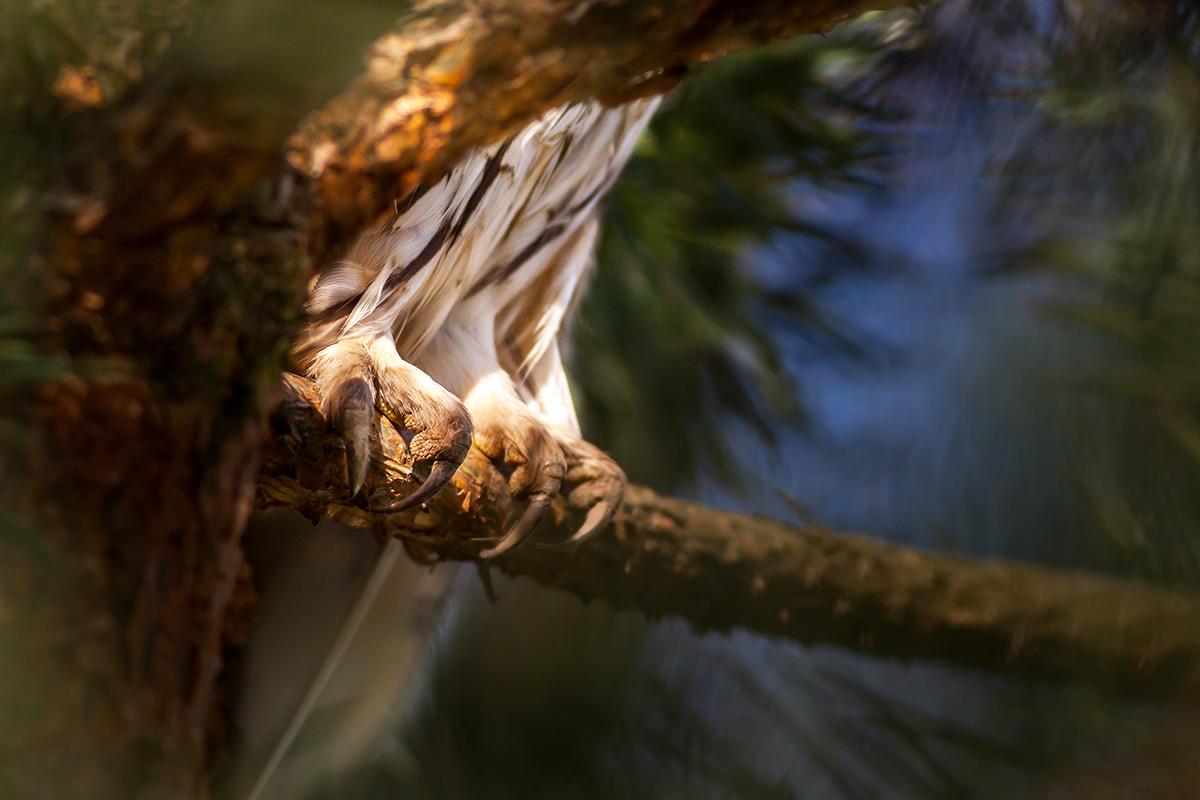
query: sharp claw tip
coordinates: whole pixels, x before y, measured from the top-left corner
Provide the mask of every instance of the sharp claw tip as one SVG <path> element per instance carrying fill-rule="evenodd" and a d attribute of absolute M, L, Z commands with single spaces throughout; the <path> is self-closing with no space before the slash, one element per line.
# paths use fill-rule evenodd
<path fill-rule="evenodd" d="M 431 469 L 429 474 L 418 488 L 409 495 L 377 510 L 387 513 L 400 513 L 421 505 L 432 498 L 450 482 L 458 468 L 458 464 L 450 461 L 436 461 Z"/>
<path fill-rule="evenodd" d="M 500 555 L 512 549 L 527 539 L 533 532 L 544 516 L 552 499 L 547 495 L 538 495 L 531 502 L 520 519 L 499 542 L 496 546 L 480 553 L 480 558 L 487 560 Z"/>
<path fill-rule="evenodd" d="M 617 509 L 617 504 L 602 502 L 590 507 L 583 524 L 571 537 L 561 542 L 547 543 L 536 543 L 537 549 L 548 552 L 570 552 L 594 537 L 608 527 Z"/>

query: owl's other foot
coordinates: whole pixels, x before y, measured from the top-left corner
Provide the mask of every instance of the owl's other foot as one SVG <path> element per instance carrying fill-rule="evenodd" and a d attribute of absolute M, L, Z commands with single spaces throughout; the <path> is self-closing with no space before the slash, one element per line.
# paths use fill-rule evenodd
<path fill-rule="evenodd" d="M 418 368 L 402 360 L 389 340 L 346 339 L 337 342 L 317 355 L 310 370 L 320 392 L 326 417 L 345 442 L 348 481 L 351 497 L 357 496 L 365 481 L 370 462 L 370 433 L 376 407 L 389 419 L 405 439 L 415 469 L 428 466 L 429 472 L 418 489 L 405 497 L 371 509 L 393 514 L 415 507 L 431 498 L 449 482 L 469 451 L 472 433 L 471 418 L 462 402 Z"/>
<path fill-rule="evenodd" d="M 562 449 L 546 425 L 505 386 L 503 380 L 483 381 L 468 394 L 466 402 L 474 422 L 474 443 L 484 455 L 506 471 L 511 470 L 509 485 L 514 496 L 528 499 L 529 504 L 520 518 L 496 544 L 480 554 L 482 558 L 492 558 L 510 550 L 527 539 L 542 519 L 560 488 L 567 471 L 567 462 Z"/>
<path fill-rule="evenodd" d="M 599 449 L 564 429 L 546 423 L 497 379 L 492 385 L 486 380 L 469 393 L 466 400 L 475 424 L 474 445 L 502 469 L 511 470 L 510 488 L 514 496 L 528 499 L 529 504 L 519 519 L 497 543 L 480 554 L 482 558 L 492 558 L 510 550 L 529 538 L 545 515 L 555 497 L 562 491 L 570 507 L 586 512 L 585 521 L 576 533 L 562 542 L 539 544 L 540 549 L 569 550 L 589 539 L 609 524 L 620 505 L 626 484 L 624 472 Z"/>
<path fill-rule="evenodd" d="M 605 529 L 611 522 L 622 502 L 627 482 L 625 474 L 617 464 L 597 447 L 569 432 L 555 431 L 567 461 L 565 481 L 567 503 L 574 509 L 587 512 L 584 523 L 571 537 L 560 542 L 536 544 L 539 549 L 554 551 L 567 551 L 579 546 Z"/>

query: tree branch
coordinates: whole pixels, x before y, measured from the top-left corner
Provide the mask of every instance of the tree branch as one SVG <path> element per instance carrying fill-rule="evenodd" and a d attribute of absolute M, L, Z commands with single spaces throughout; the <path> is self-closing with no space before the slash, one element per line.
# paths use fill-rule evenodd
<path fill-rule="evenodd" d="M 1200 687 L 1200 596 L 1132 581 L 1010 563 L 983 562 L 909 549 L 809 526 L 801 529 L 761 517 L 714 510 L 633 487 L 612 529 L 573 553 L 556 555 L 527 545 L 493 562 L 499 569 L 620 608 L 637 608 L 652 617 L 680 616 L 701 632 L 741 628 L 810 644 L 830 644 L 873 655 L 943 661 L 973 667 L 1083 682 L 1134 694 L 1195 695 Z M 506 478 L 475 450 L 448 489 L 420 510 L 381 516 L 347 501 L 340 442 L 323 421 L 311 382 L 289 374 L 271 421 L 274 433 L 259 483 L 257 507 L 288 506 L 316 520 L 332 519 L 405 540 L 415 556 L 469 561 L 522 510 L 508 491 Z M 386 420 L 378 420 L 378 454 L 364 494 L 377 500 L 414 489 L 401 437 Z M 566 537 L 578 522 L 559 508 L 542 535 Z"/>
<path fill-rule="evenodd" d="M 389 34 L 374 42 L 363 74 L 344 93 L 307 119 L 289 143 L 288 162 L 316 183 L 320 214 L 343 230 L 357 230 L 425 180 L 438 176 L 468 149 L 496 141 L 553 107 L 593 97 L 612 104 L 671 89 L 695 64 L 795 34 L 819 31 L 866 11 L 902 5 L 901 0 L 538 0 L 485 0 L 424 0 Z"/>

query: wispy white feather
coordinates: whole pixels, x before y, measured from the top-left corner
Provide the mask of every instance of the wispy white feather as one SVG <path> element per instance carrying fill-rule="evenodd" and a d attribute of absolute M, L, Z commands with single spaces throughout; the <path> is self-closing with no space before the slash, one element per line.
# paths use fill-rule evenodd
<path fill-rule="evenodd" d="M 519 347 L 513 378 L 519 381 L 532 374 L 553 349 L 561 327 L 590 267 L 602 200 L 628 158 L 659 100 L 655 97 L 609 109 L 592 100 L 551 111 L 505 142 L 472 151 L 442 179 L 401 209 L 394 220 L 358 238 L 342 261 L 322 273 L 310 295 L 310 308 L 318 320 L 312 330 L 326 337 L 392 338 L 401 357 L 415 360 L 453 315 L 487 321 L 504 348 Z"/>

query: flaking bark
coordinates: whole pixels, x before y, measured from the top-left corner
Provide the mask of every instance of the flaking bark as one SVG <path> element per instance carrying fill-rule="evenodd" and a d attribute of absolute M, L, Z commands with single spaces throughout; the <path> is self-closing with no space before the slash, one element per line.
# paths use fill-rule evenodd
<path fill-rule="evenodd" d="M 1200 596 L 1132 581 L 1011 563 L 977 561 L 905 548 L 809 526 L 797 528 L 767 518 L 714 510 L 633 487 L 611 530 L 571 554 L 549 553 L 528 545 L 494 561 L 495 567 L 578 595 L 657 616 L 682 617 L 699 631 L 750 630 L 807 644 L 836 645 L 862 653 L 904 659 L 923 659 L 1087 684 L 1133 694 L 1195 698 L 1200 691 Z M 414 488 L 401 437 L 385 419 L 378 422 L 377 456 L 362 500 L 347 501 L 339 440 L 324 424 L 310 382 L 288 375 L 283 400 L 272 417 L 273 436 L 255 500 L 259 507 L 288 506 L 316 520 L 331 519 L 403 539 L 417 557 L 471 560 L 522 511 L 522 504 L 509 494 L 506 477 L 474 450 L 449 487 L 421 509 L 393 516 L 370 512 L 364 505 Z M 559 506 L 543 537 L 566 537 L 578 523 Z"/>

